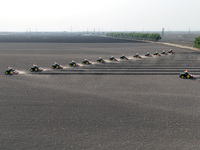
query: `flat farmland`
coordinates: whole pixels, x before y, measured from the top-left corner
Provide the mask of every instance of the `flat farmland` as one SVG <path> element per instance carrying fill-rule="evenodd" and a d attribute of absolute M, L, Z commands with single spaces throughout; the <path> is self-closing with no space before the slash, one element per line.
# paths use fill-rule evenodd
<path fill-rule="evenodd" d="M 190 149 L 195 150 L 200 149 L 200 129 L 199 125 L 200 119 L 200 84 L 199 80 L 200 76 L 200 52 L 158 44 L 124 40 L 124 41 L 101 42 L 49 43 L 0 43 L 0 126 L 0 149 L 6 150 L 27 149 L 33 150 L 44 149 L 50 150 L 57 149 L 85 149 L 89 150 L 100 149 L 111 149 L 120 150 L 125 149 L 129 150 L 138 149 L 186 150 Z M 154 53 L 155 51 L 162 52 L 163 49 L 167 51 L 171 48 L 175 50 L 175 54 L 145 58 L 146 52 Z M 179 73 L 186 69 L 195 75 L 197 79 L 193 80 L 179 78 Z M 68 63 L 73 60 L 80 64 L 85 59 L 89 60 L 94 64 L 90 65 L 82 65 L 72 68 L 68 67 Z M 29 70 L 33 63 L 44 68 L 44 72 L 31 74 Z M 10 76 L 4 74 L 8 65 L 21 72 L 17 75 Z M 127 56 L 130 60 L 120 60 L 116 62 L 112 62 L 107 59 L 111 56 L 118 58 L 123 54 Z M 64 66 L 64 70 L 52 70 L 51 66 L 55 61 Z M 107 62 L 101 65 L 95 61 L 101 56 Z M 138 59 L 132 57 L 135 53 L 139 53 L 144 58 Z"/>

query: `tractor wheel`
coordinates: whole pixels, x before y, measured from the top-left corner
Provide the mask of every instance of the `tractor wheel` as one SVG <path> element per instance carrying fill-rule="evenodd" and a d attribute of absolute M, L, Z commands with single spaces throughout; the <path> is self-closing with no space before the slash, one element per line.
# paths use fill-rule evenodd
<path fill-rule="evenodd" d="M 33 72 L 33 69 L 30 69 L 31 72 Z"/>
<path fill-rule="evenodd" d="M 190 75 L 187 75 L 187 78 L 190 78 Z"/>
<path fill-rule="evenodd" d="M 54 69 L 54 67 L 52 65 L 52 69 Z"/>
<path fill-rule="evenodd" d="M 56 66 L 57 70 L 59 67 L 60 66 Z"/>
<path fill-rule="evenodd" d="M 35 71 L 38 71 L 38 68 L 35 68 Z"/>
<path fill-rule="evenodd" d="M 13 73 L 13 71 L 10 71 L 11 76 Z"/>
<path fill-rule="evenodd" d="M 76 66 L 76 64 L 73 64 L 73 66 Z"/>
<path fill-rule="evenodd" d="M 182 80 L 184 77 L 185 76 L 181 76 Z"/>
<path fill-rule="evenodd" d="M 5 74 L 8 75 L 8 72 L 6 70 Z"/>
<path fill-rule="evenodd" d="M 88 62 L 85 63 L 88 64 Z"/>

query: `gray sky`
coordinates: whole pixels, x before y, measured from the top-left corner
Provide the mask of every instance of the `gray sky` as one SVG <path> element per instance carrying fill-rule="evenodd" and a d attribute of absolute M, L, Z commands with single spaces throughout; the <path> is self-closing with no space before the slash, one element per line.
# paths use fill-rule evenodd
<path fill-rule="evenodd" d="M 144 31 L 160 31 L 164 27 L 166 31 L 188 31 L 190 26 L 191 31 L 200 31 L 200 21 L 199 17 L 200 11 L 199 7 L 200 5 L 200 0 L 0 0 L 1 7 L 0 10 L 0 31 L 25 31 L 30 29 L 32 31 L 70 31 L 72 27 L 72 31 L 86 31 L 88 28 L 89 32 L 94 30 L 98 31 Z"/>

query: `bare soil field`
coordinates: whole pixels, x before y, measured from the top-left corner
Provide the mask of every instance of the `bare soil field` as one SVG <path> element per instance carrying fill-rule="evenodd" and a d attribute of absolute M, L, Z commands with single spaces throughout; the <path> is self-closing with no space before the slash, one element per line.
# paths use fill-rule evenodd
<path fill-rule="evenodd" d="M 187 150 L 189 149 L 196 150 L 200 149 L 200 129 L 199 125 L 200 119 L 200 81 L 200 52 L 160 44 L 131 41 L 107 42 L 111 39 L 104 38 L 103 41 L 109 40 L 106 42 L 55 43 L 0 43 L 0 126 L 0 149 L 5 150 L 19 150 L 23 149 L 36 150 L 41 149 L 52 150 L 57 149 L 62 150 L 67 149 L 81 150 L 79 149 L 94 150 L 108 149 L 123 150 L 121 149 L 131 150 L 135 149 L 142 150 Z M 150 58 L 143 58 L 147 51 L 151 53 L 156 51 L 161 52 L 165 49 L 166 51 L 172 48 L 176 53 L 164 56 L 154 56 Z M 68 63 L 73 60 L 80 64 L 86 58 L 94 63 L 91 65 L 80 65 L 79 67 L 69 68 Z M 196 76 L 195 80 L 178 78 L 179 73 L 184 71 L 186 69 Z M 29 70 L 33 63 L 44 68 L 44 72 L 31 74 Z M 11 76 L 4 73 L 8 65 L 21 72 L 20 74 Z M 122 60 L 115 62 L 111 62 L 107 59 L 112 55 L 119 59 L 122 54 L 127 56 L 130 60 Z M 64 66 L 64 70 L 52 70 L 51 66 L 55 61 Z M 106 64 L 100 64 L 95 61 L 100 57 L 106 60 Z M 142 55 L 143 59 L 138 59 L 131 57 L 136 53 Z M 97 41 L 100 39 L 94 39 L 91 41 Z"/>
<path fill-rule="evenodd" d="M 65 33 L 61 32 L 57 33 L 51 32 L 39 33 L 35 32 L 31 33 L 23 33 L 18 32 L 20 33 L 13 33 L 1 34 L 0 32 L 0 43 L 40 43 L 127 43 L 131 42 L 127 40 L 111 39 L 106 39 L 102 37 L 98 36 L 84 36 L 83 34 L 79 33 Z"/>
<path fill-rule="evenodd" d="M 167 31 L 169 32 L 165 32 L 164 36 L 162 37 L 161 42 L 165 42 L 181 45 L 186 46 L 193 47 L 193 41 L 194 41 L 196 37 L 200 36 L 200 32 L 196 31 L 195 33 L 195 31 L 191 32 L 173 32 L 173 31 L 171 32 Z"/>

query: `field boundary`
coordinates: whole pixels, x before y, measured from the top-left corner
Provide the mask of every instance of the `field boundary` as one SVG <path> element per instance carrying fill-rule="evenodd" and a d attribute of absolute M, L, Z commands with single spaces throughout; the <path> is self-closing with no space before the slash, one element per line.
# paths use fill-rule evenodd
<path fill-rule="evenodd" d="M 151 41 L 147 41 L 143 40 L 146 42 L 155 43 L 167 45 L 176 47 L 188 49 L 196 51 L 200 51 L 200 49 L 187 46 L 179 45 L 180 44 L 175 44 L 163 42 L 160 42 L 156 41 L 158 42 Z"/>
<path fill-rule="evenodd" d="M 200 51 L 200 49 L 187 46 L 176 44 L 169 43 L 165 42 L 154 41 L 144 40 L 130 39 L 122 38 L 117 38 L 105 36 L 108 38 L 119 39 L 127 40 L 136 41 L 144 42 L 153 43 L 154 43 L 166 45 L 177 47 L 182 48 L 188 49 L 196 51 Z"/>

